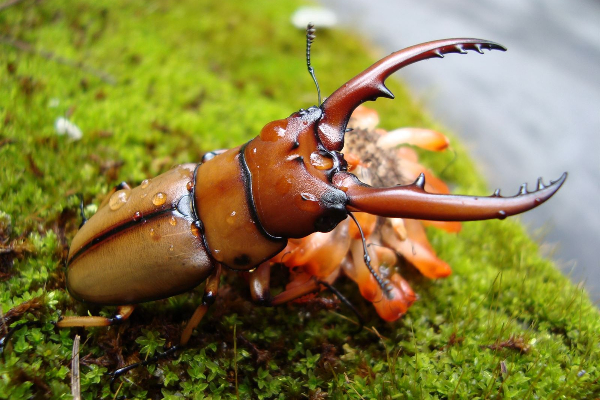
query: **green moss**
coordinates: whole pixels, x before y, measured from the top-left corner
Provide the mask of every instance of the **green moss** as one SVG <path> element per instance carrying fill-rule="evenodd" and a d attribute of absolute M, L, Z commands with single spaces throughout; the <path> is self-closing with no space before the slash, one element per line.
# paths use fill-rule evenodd
<path fill-rule="evenodd" d="M 89 215 L 110 188 L 122 180 L 135 183 L 164 171 L 174 164 L 198 160 L 204 151 L 238 145 L 256 134 L 264 124 L 315 102 L 316 95 L 304 63 L 304 35 L 290 26 L 288 18 L 299 2 L 237 2 L 185 1 L 120 2 L 118 7 L 109 2 L 25 1 L 0 13 L 0 165 L 0 298 L 4 315 L 21 303 L 38 298 L 39 304 L 11 323 L 43 321 L 17 331 L 0 359 L 0 398 L 70 397 L 70 360 L 74 334 L 81 334 L 82 390 L 85 399 L 113 397 L 104 373 L 117 367 L 120 359 L 127 363 L 150 356 L 167 344 L 177 343 L 182 326 L 200 300 L 200 290 L 142 306 L 124 326 L 108 328 L 57 330 L 52 325 L 60 313 L 86 314 L 89 309 L 71 299 L 64 289 L 64 257 L 79 223 L 76 193 L 83 194 Z M 600 318 L 585 292 L 569 283 L 550 262 L 539 256 L 537 246 L 514 221 L 468 223 L 458 236 L 431 230 L 429 234 L 441 258 L 453 266 L 454 274 L 446 280 L 430 281 L 406 271 L 420 299 L 403 319 L 391 325 L 371 318 L 381 337 L 367 330 L 354 334 L 354 326 L 337 314 L 293 305 L 268 310 L 249 304 L 245 282 L 229 276 L 218 300 L 186 348 L 176 358 L 130 372 L 119 393 L 134 398 L 236 398 L 236 387 L 240 398 L 301 398 L 326 394 L 332 399 L 593 398 L 600 396 Z M 343 32 L 319 31 L 313 61 L 325 95 L 366 67 L 370 58 L 361 41 Z M 390 82 L 397 100 L 376 102 L 384 126 L 435 126 L 396 82 Z M 458 144 L 452 143 L 461 156 L 446 170 L 445 177 L 460 186 L 462 192 L 483 193 L 486 186 Z M 55 134 L 54 121 L 64 115 L 82 129 L 84 138 L 76 142 Z M 372 314 L 352 284 L 341 285 L 364 315 Z M 434 169 L 441 171 L 453 155 L 423 155 Z M 113 310 L 92 307 L 90 313 L 109 315 Z M 31 43 L 34 53 L 15 40 Z"/>

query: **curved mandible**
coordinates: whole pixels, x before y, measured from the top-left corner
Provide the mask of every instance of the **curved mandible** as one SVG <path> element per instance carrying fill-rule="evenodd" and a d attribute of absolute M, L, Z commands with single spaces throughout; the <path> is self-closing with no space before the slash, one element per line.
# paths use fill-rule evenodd
<path fill-rule="evenodd" d="M 360 211 L 384 217 L 419 219 L 441 221 L 467 221 L 491 219 L 503 219 L 509 216 L 524 212 L 536 207 L 552 197 L 565 181 L 567 176 L 566 172 L 557 180 L 552 182 L 547 187 L 539 178 L 536 190 L 529 192 L 526 184 L 522 185 L 518 194 L 512 197 L 501 197 L 498 189 L 493 195 L 488 197 L 457 195 L 446 195 L 429 193 L 424 190 L 425 180 L 423 173 L 413 184 L 408 185 L 382 188 L 373 188 L 363 183 L 350 173 L 339 173 L 334 176 L 333 183 L 345 192 L 348 197 L 348 202 L 346 207 L 349 212 Z"/>
<path fill-rule="evenodd" d="M 347 123 L 353 111 L 357 106 L 366 101 L 373 101 L 380 97 L 394 98 L 394 96 L 384 83 L 388 76 L 403 67 L 419 61 L 431 58 L 443 58 L 444 54 L 453 53 L 466 54 L 467 50 L 474 50 L 482 54 L 484 49 L 506 51 L 505 47 L 494 42 L 480 39 L 464 38 L 457 38 L 433 41 L 409 47 L 391 54 L 377 62 L 367 69 L 343 85 L 324 101 L 321 107 L 324 117 L 319 121 L 318 132 L 320 140 L 327 149 L 333 151 L 341 151 L 344 144 L 344 136 Z"/>

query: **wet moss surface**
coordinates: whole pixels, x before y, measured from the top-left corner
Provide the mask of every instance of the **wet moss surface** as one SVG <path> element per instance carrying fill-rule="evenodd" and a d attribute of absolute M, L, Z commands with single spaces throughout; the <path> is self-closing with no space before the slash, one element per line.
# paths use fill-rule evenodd
<path fill-rule="evenodd" d="M 304 33 L 289 26 L 289 16 L 300 3 L 268 1 L 260 4 L 201 1 L 165 2 L 24 1 L 0 12 L 0 298 L 2 309 L 3 331 L 20 323 L 33 322 L 14 333 L 0 358 L 0 398 L 69 398 L 71 354 L 75 334 L 81 335 L 81 386 L 84 399 L 115 397 L 104 374 L 124 364 L 145 359 L 177 341 L 184 325 L 201 298 L 202 288 L 176 297 L 142 305 L 124 325 L 108 328 L 56 330 L 52 324 L 60 315 L 112 315 L 113 308 L 88 307 L 71 299 L 65 289 L 64 263 L 69 244 L 79 225 L 77 193 L 84 197 L 86 213 L 91 216 L 107 191 L 122 180 L 136 184 L 177 164 L 199 160 L 204 151 L 238 145 L 256 135 L 264 124 L 314 104 L 316 95 L 304 63 Z M 584 291 L 568 282 L 550 261 L 544 259 L 517 221 L 466 223 L 459 235 L 428 231 L 438 254 L 454 268 L 451 278 L 431 282 L 408 268 L 403 272 L 421 297 L 404 318 L 392 324 L 380 322 L 349 281 L 338 284 L 363 315 L 372 315 L 367 328 L 356 334 L 356 326 L 341 316 L 352 314 L 333 300 L 314 300 L 303 305 L 263 308 L 252 305 L 245 280 L 231 274 L 225 277 L 216 303 L 193 336 L 188 347 L 171 358 L 131 372 L 114 384 L 126 398 L 246 398 L 457 399 L 462 398 L 575 399 L 600 397 L 600 317 Z M 359 39 L 346 32 L 321 31 L 314 46 L 313 62 L 325 95 L 369 65 L 373 59 Z M 389 83 L 397 100 L 376 102 L 384 127 L 412 126 L 433 127 L 433 123 L 395 82 Z M 485 186 L 459 144 L 453 143 L 460 156 L 444 170 L 444 177 L 464 193 L 486 193 Z M 56 134 L 55 121 L 66 117 L 84 133 L 80 141 Z M 422 155 L 438 173 L 451 162 L 453 155 Z"/>

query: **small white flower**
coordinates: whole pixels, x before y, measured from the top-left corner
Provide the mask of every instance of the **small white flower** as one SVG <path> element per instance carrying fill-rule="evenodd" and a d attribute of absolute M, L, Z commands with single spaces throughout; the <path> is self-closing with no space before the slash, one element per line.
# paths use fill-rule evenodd
<path fill-rule="evenodd" d="M 58 117 L 55 122 L 54 126 L 57 134 L 62 135 L 66 134 L 73 140 L 80 140 L 82 137 L 82 132 L 80 128 L 66 118 L 62 117 Z"/>

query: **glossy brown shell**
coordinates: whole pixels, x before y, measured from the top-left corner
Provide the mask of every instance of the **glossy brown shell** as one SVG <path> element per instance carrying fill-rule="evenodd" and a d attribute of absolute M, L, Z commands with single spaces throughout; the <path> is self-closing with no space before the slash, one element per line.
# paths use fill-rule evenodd
<path fill-rule="evenodd" d="M 190 191 L 194 186 L 194 171 L 197 164 L 183 164 L 155 178 L 143 181 L 141 185 L 132 189 L 118 190 L 79 231 L 73 240 L 68 259 L 67 284 L 69 291 L 75 298 L 92 303 L 118 305 L 131 304 L 169 297 L 190 290 L 205 280 L 214 267 L 205 247 L 202 235 L 195 227 Z"/>

